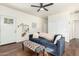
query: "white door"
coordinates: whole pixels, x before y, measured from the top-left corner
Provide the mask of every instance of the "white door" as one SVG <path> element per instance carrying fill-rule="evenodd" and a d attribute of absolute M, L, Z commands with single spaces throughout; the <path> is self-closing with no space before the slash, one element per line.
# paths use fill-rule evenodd
<path fill-rule="evenodd" d="M 7 17 L 1 16 L 1 44 L 8 44 L 9 43 L 16 42 L 15 36 L 16 38 L 15 27 L 16 27 L 15 24 L 15 19 L 11 18 L 12 17 Z M 8 21 L 8 19 L 9 19 L 9 20 Z"/>
<path fill-rule="evenodd" d="M 74 34 L 75 38 L 79 38 L 79 20 L 75 20 L 74 23 Z"/>

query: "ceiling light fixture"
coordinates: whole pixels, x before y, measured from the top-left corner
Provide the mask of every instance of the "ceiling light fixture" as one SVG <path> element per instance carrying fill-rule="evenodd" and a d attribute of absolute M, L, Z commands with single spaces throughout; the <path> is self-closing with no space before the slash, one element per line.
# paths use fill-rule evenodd
<path fill-rule="evenodd" d="M 35 5 L 31 5 L 31 7 L 35 7 L 40 8 L 36 11 L 39 12 L 40 10 L 44 10 L 47 11 L 49 10 L 45 8 L 54 4 L 54 3 L 45 4 L 44 6 L 44 3 L 40 3 L 40 5 L 39 6 Z"/>
<path fill-rule="evenodd" d="M 40 11 L 41 9 L 41 11 L 45 9 L 41 8 Z"/>

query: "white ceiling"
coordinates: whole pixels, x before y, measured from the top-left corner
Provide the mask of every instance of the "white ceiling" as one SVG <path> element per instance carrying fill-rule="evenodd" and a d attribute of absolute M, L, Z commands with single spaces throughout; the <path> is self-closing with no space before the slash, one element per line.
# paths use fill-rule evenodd
<path fill-rule="evenodd" d="M 31 7 L 31 5 L 38 5 L 39 7 L 39 3 L 2 3 L 4 4 L 0 4 L 1 5 L 3 5 L 11 8 L 16 9 L 23 12 L 33 15 L 41 17 L 46 18 L 50 15 L 56 14 L 62 12 L 69 10 L 72 10 L 70 11 L 77 9 L 78 11 L 79 7 L 79 4 L 77 3 L 73 4 L 75 3 L 53 3 L 55 4 L 47 7 L 45 7 L 49 10 L 47 11 L 44 10 L 44 11 L 37 12 L 38 8 L 34 7 Z"/>

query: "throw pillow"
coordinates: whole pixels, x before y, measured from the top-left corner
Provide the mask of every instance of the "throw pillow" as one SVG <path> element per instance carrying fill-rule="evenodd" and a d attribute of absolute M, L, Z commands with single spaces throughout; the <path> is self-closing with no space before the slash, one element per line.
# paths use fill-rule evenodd
<path fill-rule="evenodd" d="M 61 37 L 61 35 L 57 35 L 56 40 L 55 38 L 54 44 L 58 43 L 57 42 Z"/>
<path fill-rule="evenodd" d="M 38 33 L 34 33 L 33 36 L 33 38 L 39 38 L 39 37 Z"/>
<path fill-rule="evenodd" d="M 50 41 L 52 41 L 54 36 L 48 33 L 40 33 L 39 36 L 45 38 Z"/>

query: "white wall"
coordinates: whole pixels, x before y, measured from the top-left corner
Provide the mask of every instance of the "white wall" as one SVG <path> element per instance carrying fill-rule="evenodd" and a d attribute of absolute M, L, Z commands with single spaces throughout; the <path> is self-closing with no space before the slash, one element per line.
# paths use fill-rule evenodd
<path fill-rule="evenodd" d="M 42 27 L 43 32 L 48 33 L 48 19 L 44 19 L 46 20 L 43 20 L 43 27 L 42 25 L 43 29 Z"/>
<path fill-rule="evenodd" d="M 57 15 L 52 15 L 48 17 L 48 32 L 53 34 L 53 35 L 57 34 L 61 34 L 65 37 L 65 41 L 69 42 L 69 41 L 72 36 L 73 35 L 70 36 L 72 30 L 69 28 L 72 28 L 72 22 L 71 21 L 70 14 L 68 13 L 62 12 L 64 13 L 55 14 Z"/>
<path fill-rule="evenodd" d="M 30 33 L 37 32 L 37 31 L 42 32 L 43 30 L 42 29 L 43 23 L 43 19 L 35 16 L 31 15 L 18 11 L 14 9 L 13 9 L 3 6 L 0 5 L 0 16 L 5 16 L 14 17 L 16 20 L 16 29 L 17 33 L 16 31 L 17 36 L 16 40 L 18 41 L 22 41 L 21 32 L 21 28 L 18 28 L 17 26 L 22 23 L 28 24 L 30 27 Z M 37 28 L 35 28 L 33 29 L 31 25 L 32 25 L 32 21 L 33 22 L 37 24 Z"/>

